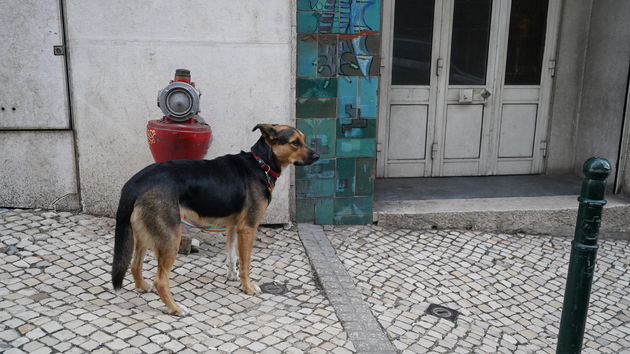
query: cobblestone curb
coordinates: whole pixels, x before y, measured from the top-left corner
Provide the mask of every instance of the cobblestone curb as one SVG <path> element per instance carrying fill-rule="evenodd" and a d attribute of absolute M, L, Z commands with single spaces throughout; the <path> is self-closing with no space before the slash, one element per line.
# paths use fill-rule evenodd
<path fill-rule="evenodd" d="M 336 253 L 320 226 L 307 224 L 299 224 L 298 229 L 299 236 L 311 262 L 313 268 L 328 298 L 354 346 L 358 353 L 396 353 L 396 352 L 372 314 L 369 307 L 363 300 L 360 293 L 356 289 L 352 280 L 341 262 L 337 257 Z"/>

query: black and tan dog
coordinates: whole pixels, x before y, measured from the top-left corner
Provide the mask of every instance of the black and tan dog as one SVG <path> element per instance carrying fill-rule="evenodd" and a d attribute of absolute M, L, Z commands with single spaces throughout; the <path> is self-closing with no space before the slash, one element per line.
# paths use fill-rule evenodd
<path fill-rule="evenodd" d="M 292 127 L 283 125 L 259 124 L 253 130 L 260 129 L 262 136 L 252 148 L 250 153 L 227 155 L 211 160 L 179 160 L 152 164 L 134 175 L 123 187 L 116 217 L 115 242 L 112 269 L 112 281 L 115 289 L 120 289 L 132 257 L 131 270 L 137 290 L 147 291 L 151 288 L 142 275 L 143 260 L 147 249 L 153 249 L 158 264 L 154 284 L 159 295 L 171 314 L 183 315 L 187 310 L 174 302 L 169 289 L 169 273 L 173 265 L 179 248 L 182 231 L 179 218 L 185 218 L 198 225 L 210 225 L 227 228 L 227 255 L 228 279 L 236 279 L 236 248 L 238 248 L 240 279 L 244 293 L 254 294 L 260 290 L 250 279 L 249 275 L 253 245 L 257 228 L 269 204 L 273 187 L 281 169 L 291 164 L 308 166 L 320 157 L 306 145 L 304 133 Z"/>

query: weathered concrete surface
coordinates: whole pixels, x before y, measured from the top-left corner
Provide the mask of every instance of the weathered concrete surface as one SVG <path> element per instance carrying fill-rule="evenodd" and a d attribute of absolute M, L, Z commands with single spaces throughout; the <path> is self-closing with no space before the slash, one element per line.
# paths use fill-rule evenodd
<path fill-rule="evenodd" d="M 0 207 L 5 206 L 30 208 L 37 207 L 44 207 L 52 209 L 69 210 L 80 208 L 77 192 L 75 157 L 72 131 L 0 131 Z"/>
<path fill-rule="evenodd" d="M 511 233 L 544 234 L 570 236 L 574 234 L 578 203 L 575 196 L 552 196 L 548 197 L 499 198 L 453 199 L 406 201 L 377 201 L 374 206 L 374 219 L 379 225 L 415 229 L 443 229 L 490 230 Z M 622 199 L 611 197 L 604 209 L 600 234 L 602 236 L 630 238 L 630 203 Z"/>
<path fill-rule="evenodd" d="M 76 126 L 83 205 L 86 212 L 110 215 L 115 211 L 121 186 L 131 176 L 152 161 L 145 135 L 145 128 L 148 120 L 161 118 L 162 114 L 156 104 L 157 91 L 169 83 L 176 68 L 190 68 L 193 80 L 201 91 L 201 114 L 212 127 L 215 136 L 207 158 L 249 150 L 260 135 L 250 131 L 259 122 L 291 124 L 293 117 L 294 95 L 292 70 L 293 66 L 291 24 L 296 10 L 282 2 L 211 1 L 182 2 L 161 0 L 150 4 L 116 0 L 107 2 L 79 1 L 65 2 L 71 71 L 72 99 Z M 274 199 L 264 223 L 289 222 L 289 173 L 284 174 L 274 192 Z"/>
<path fill-rule="evenodd" d="M 546 161 L 546 174 L 560 174 L 573 173 L 575 169 L 575 152 L 577 129 L 577 121 L 580 107 L 579 102 L 581 97 L 585 59 L 585 54 L 588 40 L 592 0 L 581 0 L 583 1 L 563 2 L 558 41 L 557 61 L 552 93 L 551 114 L 549 134 L 548 155 Z"/>
<path fill-rule="evenodd" d="M 608 0 L 604 1 L 593 1 L 587 51 L 585 60 L 584 75 L 578 126 L 576 150 L 576 170 L 580 170 L 583 161 L 592 156 L 606 157 L 610 162 L 612 167 L 611 176 L 615 175 L 617 167 L 617 162 L 628 80 L 628 59 L 630 55 L 630 23 L 627 18 L 630 14 L 630 2 L 626 0 Z"/>

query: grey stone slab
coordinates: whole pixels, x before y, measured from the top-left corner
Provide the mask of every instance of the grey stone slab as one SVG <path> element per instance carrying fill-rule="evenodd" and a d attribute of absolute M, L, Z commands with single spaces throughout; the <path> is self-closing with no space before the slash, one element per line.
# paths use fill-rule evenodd
<path fill-rule="evenodd" d="M 318 277 L 330 302 L 334 308 L 357 352 L 362 353 L 396 353 L 395 349 L 382 331 L 371 312 L 369 307 L 361 300 L 361 295 L 356 289 L 348 273 L 337 256 L 336 252 L 320 226 L 308 224 L 298 224 L 300 238 L 309 257 L 314 270 Z"/>

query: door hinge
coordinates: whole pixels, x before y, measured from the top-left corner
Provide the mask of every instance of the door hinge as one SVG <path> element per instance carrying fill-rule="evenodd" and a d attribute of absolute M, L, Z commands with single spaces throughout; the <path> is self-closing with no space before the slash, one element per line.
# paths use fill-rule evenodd
<path fill-rule="evenodd" d="M 53 54 L 56 56 L 61 56 L 65 55 L 66 50 L 64 45 L 57 45 L 53 46 Z"/>
<path fill-rule="evenodd" d="M 435 142 L 432 144 L 431 153 L 431 159 L 434 160 L 439 150 L 438 145 L 439 144 Z"/>
<path fill-rule="evenodd" d="M 556 65 L 556 60 L 554 59 L 553 59 L 549 60 L 549 62 L 548 67 L 551 77 L 555 77 Z"/>
<path fill-rule="evenodd" d="M 382 152 L 382 143 L 378 143 L 377 142 L 376 147 L 377 152 Z"/>
<path fill-rule="evenodd" d="M 437 59 L 436 68 L 436 76 L 440 76 L 442 74 L 443 66 L 444 66 L 443 62 L 443 58 L 439 58 Z"/>
<path fill-rule="evenodd" d="M 540 143 L 540 148 L 543 159 L 547 157 L 547 142 L 546 140 L 542 140 Z"/>

